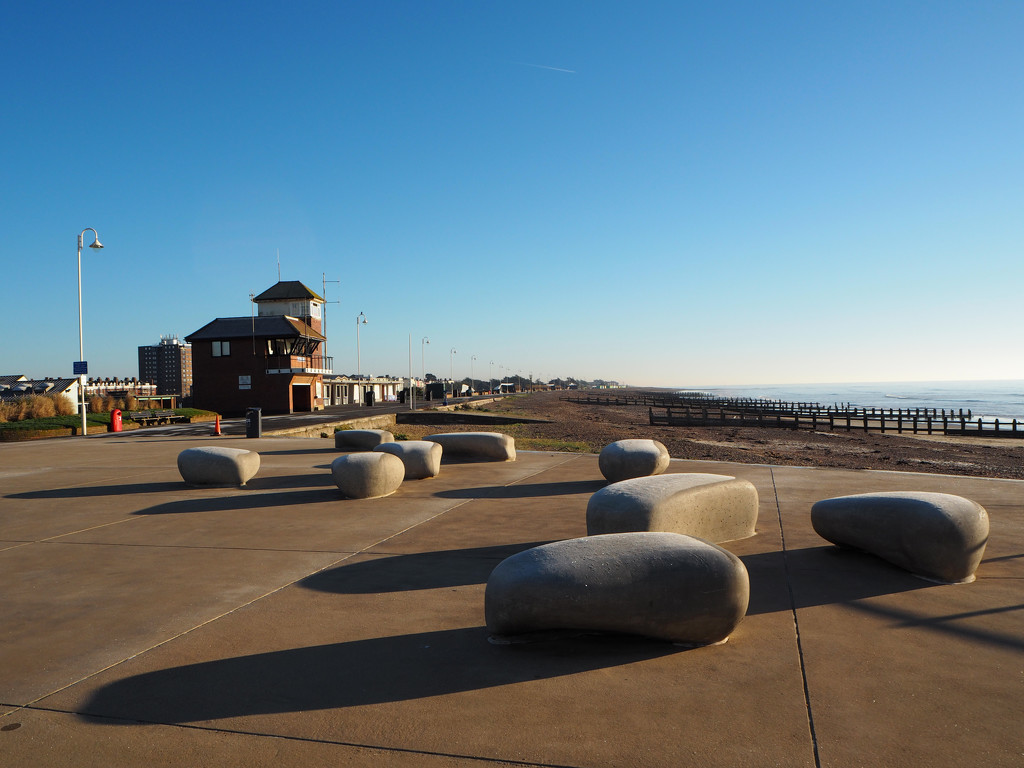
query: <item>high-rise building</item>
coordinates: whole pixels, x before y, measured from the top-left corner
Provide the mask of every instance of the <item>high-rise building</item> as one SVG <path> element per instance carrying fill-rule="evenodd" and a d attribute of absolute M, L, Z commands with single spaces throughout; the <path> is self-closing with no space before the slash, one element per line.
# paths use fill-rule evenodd
<path fill-rule="evenodd" d="M 140 381 L 156 383 L 158 394 L 177 394 L 185 398 L 192 396 L 192 349 L 190 345 L 182 343 L 176 335 L 161 336 L 159 344 L 138 347 L 139 369 L 139 377 Z"/>

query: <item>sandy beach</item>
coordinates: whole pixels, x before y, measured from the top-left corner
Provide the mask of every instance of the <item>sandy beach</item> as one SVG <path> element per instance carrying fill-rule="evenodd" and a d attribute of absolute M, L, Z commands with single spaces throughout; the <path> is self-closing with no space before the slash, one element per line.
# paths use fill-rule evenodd
<path fill-rule="evenodd" d="M 665 444 L 673 458 L 797 466 L 885 470 L 997 478 L 1024 479 L 1024 440 L 984 438 L 903 435 L 838 431 L 799 431 L 769 428 L 650 427 L 647 409 L 641 406 L 609 406 L 583 405 L 566 402 L 566 391 L 532 393 L 505 398 L 473 410 L 500 415 L 518 415 L 539 421 L 505 425 L 489 425 L 485 429 L 512 434 L 522 449 L 559 450 L 597 453 L 606 443 L 625 438 L 652 438 Z M 396 429 L 407 439 L 417 439 L 438 430 L 436 426 L 401 424 Z M 473 425 L 454 425 L 445 429 L 470 430 L 481 428 Z"/>

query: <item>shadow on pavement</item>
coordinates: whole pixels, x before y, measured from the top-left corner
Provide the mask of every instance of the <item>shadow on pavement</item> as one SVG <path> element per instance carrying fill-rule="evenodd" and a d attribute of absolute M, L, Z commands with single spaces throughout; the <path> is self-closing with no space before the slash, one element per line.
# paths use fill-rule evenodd
<path fill-rule="evenodd" d="M 589 636 L 512 646 L 490 645 L 487 630 L 483 626 L 418 633 L 275 651 L 175 667 L 124 678 L 98 689 L 78 714 L 150 723 L 189 723 L 255 715 L 333 709 L 425 698 L 575 674 L 690 651 L 668 643 L 620 636 Z M 114 719 L 107 724 L 124 725 Z"/>
<path fill-rule="evenodd" d="M 76 487 L 49 489 L 11 494 L 3 497 L 12 499 L 47 499 L 90 498 L 125 495 L 174 492 L 189 488 L 182 481 L 175 482 L 141 483 L 109 485 L 82 486 Z"/>
<path fill-rule="evenodd" d="M 345 594 L 366 594 L 408 591 L 484 583 L 499 562 L 514 554 L 550 542 L 546 541 L 388 556 L 347 564 L 314 574 L 297 583 L 301 586 L 318 591 Z"/>
<path fill-rule="evenodd" d="M 584 494 L 591 494 L 607 486 L 607 482 L 603 480 L 584 480 L 578 481 L 508 485 L 504 486 L 482 486 L 473 488 L 457 489 L 438 492 L 436 497 L 456 499 L 500 498 L 529 498 L 549 496 Z"/>
<path fill-rule="evenodd" d="M 793 610 L 793 600 L 797 609 L 842 603 L 850 603 L 867 598 L 941 586 L 915 576 L 872 555 L 854 550 L 828 545 L 740 556 L 750 576 L 751 592 L 747 615 Z M 784 576 L 787 570 L 792 588 L 792 598 Z"/>
<path fill-rule="evenodd" d="M 228 496 L 189 498 L 168 502 L 133 512 L 132 515 L 182 514 L 225 511 L 266 507 L 287 506 L 344 501 L 336 487 L 322 489 L 266 493 L 236 493 Z"/>

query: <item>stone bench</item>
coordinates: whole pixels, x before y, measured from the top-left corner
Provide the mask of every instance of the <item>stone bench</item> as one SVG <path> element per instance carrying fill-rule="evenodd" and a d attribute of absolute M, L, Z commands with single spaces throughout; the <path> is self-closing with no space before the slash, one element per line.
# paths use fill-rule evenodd
<path fill-rule="evenodd" d="M 665 531 L 694 536 L 714 542 L 723 542 L 754 536 L 758 513 L 758 496 L 756 488 L 748 481 L 721 475 L 688 473 L 636 478 L 614 483 L 594 493 L 589 500 L 586 513 L 588 535 L 595 535 L 636 531 Z"/>
<path fill-rule="evenodd" d="M 514 439 L 507 434 L 492 432 L 458 432 L 429 435 L 422 439 L 440 444 L 446 457 L 455 456 L 462 458 L 489 461 L 515 461 L 516 455 Z"/>
<path fill-rule="evenodd" d="M 396 456 L 404 463 L 406 480 L 431 478 L 437 476 L 440 471 L 440 464 L 443 451 L 442 446 L 436 442 L 421 440 L 387 442 L 375 447 L 373 451 L 389 453 Z"/>
<path fill-rule="evenodd" d="M 887 492 L 839 497 L 818 501 L 811 508 L 811 525 L 821 537 L 837 545 L 865 551 L 924 578 L 947 583 L 968 583 L 975 580 L 974 573 L 983 557 L 989 531 L 989 520 L 986 510 L 974 501 L 955 495 L 926 492 Z"/>
<path fill-rule="evenodd" d="M 350 451 L 370 451 L 381 444 L 394 442 L 394 436 L 390 431 L 374 429 L 351 429 L 335 431 L 335 450 Z"/>
<path fill-rule="evenodd" d="M 193 485 L 230 486 L 244 486 L 248 480 L 256 475 L 260 467 L 260 457 L 257 452 L 243 449 L 215 446 L 187 448 L 178 454 L 177 461 L 178 469 L 185 483 Z"/>
<path fill-rule="evenodd" d="M 332 477 L 344 496 L 355 499 L 377 498 L 393 494 L 401 485 L 405 476 L 405 466 L 400 458 L 389 453 L 372 451 L 348 454 L 338 457 L 332 462 L 331 469 Z"/>
<path fill-rule="evenodd" d="M 603 476 L 610 482 L 617 482 L 628 479 L 662 474 L 669 466 L 670 458 L 667 448 L 659 441 L 648 439 L 626 439 L 613 442 L 605 446 L 599 454 L 599 468 Z"/>
<path fill-rule="evenodd" d="M 560 541 L 523 551 L 501 562 L 488 577 L 485 594 L 485 621 L 494 643 L 540 640 L 557 631 L 590 631 L 635 634 L 693 646 L 724 642 L 745 615 L 749 597 L 749 579 L 745 566 L 736 556 L 708 542 L 675 533 L 647 532 L 603 535 Z"/>

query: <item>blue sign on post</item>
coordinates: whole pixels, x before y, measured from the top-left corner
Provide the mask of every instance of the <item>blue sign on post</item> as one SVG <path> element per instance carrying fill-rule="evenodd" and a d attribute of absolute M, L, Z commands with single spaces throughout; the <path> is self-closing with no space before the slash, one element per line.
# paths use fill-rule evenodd
<path fill-rule="evenodd" d="M 75 376 L 86 375 L 88 374 L 88 365 L 87 361 L 77 361 L 73 363 L 73 372 Z"/>

